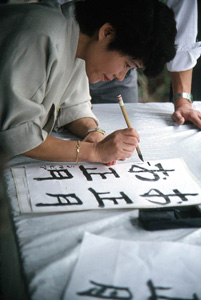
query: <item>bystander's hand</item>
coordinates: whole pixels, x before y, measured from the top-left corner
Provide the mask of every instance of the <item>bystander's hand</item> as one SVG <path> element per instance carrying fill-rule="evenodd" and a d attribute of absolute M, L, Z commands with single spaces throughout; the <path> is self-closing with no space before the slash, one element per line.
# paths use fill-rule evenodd
<path fill-rule="evenodd" d="M 187 121 L 189 121 L 196 125 L 197 127 L 201 129 L 201 112 L 194 109 L 193 109 L 191 104 L 186 103 L 186 104 L 181 105 L 175 108 L 175 111 L 172 116 L 172 119 L 176 122 L 181 125 L 185 123 Z"/>

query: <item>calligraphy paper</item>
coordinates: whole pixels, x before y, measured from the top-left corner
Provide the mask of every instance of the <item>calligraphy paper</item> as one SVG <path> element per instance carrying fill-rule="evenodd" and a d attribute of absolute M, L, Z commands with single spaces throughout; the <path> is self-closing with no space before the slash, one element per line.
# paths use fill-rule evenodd
<path fill-rule="evenodd" d="M 145 242 L 117 240 L 86 233 L 81 246 L 79 257 L 68 286 L 65 293 L 64 300 L 112 299 L 143 300 L 147 299 L 156 300 L 162 299 L 193 300 L 197 300 L 201 299 L 201 286 L 200 282 L 201 274 L 201 247 L 172 242 Z"/>
<path fill-rule="evenodd" d="M 26 178 L 25 169 L 23 168 L 13 168 L 12 171 L 15 182 L 17 195 L 19 205 L 21 213 L 22 212 L 27 213 L 31 212 L 31 208 L 30 199 L 28 191 L 27 181 Z"/>
<path fill-rule="evenodd" d="M 171 160 L 151 161 L 150 165 L 146 163 L 126 163 L 109 166 L 98 164 L 82 164 L 78 165 L 68 164 L 57 165 L 53 164 L 47 164 L 43 166 L 26 167 L 26 176 L 28 187 L 28 201 L 31 205 L 31 212 L 73 211 L 78 210 L 122 208 L 146 208 L 176 206 L 201 204 L 201 186 L 192 175 L 182 159 L 169 159 Z"/>

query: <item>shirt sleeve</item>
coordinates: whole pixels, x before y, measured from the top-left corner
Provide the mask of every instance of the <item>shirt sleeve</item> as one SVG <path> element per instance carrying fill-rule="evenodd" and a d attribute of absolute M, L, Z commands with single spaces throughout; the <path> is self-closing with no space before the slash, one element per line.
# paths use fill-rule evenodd
<path fill-rule="evenodd" d="M 86 117 L 93 118 L 98 125 L 99 121 L 92 111 L 91 106 L 91 99 L 89 89 L 89 84 L 85 69 L 85 63 L 82 59 L 77 59 L 73 73 L 70 81 L 68 85 L 68 90 L 66 90 L 66 94 L 64 95 L 57 120 L 57 123 L 55 128 L 56 130 L 61 127 L 70 123 L 78 119 Z"/>
<path fill-rule="evenodd" d="M 48 49 L 48 40 L 46 36 L 35 37 L 31 35 L 20 40 L 10 39 L 10 49 L 14 49 L 14 51 L 4 50 L 0 55 L 1 64 L 0 77 L 1 86 L 0 87 L 0 97 L 1 101 L 0 106 L 1 116 L 2 114 L 1 122 L 0 141 L 8 155 L 13 156 L 20 154 L 34 148 L 43 142 L 47 136 L 47 132 L 42 129 L 43 116 L 48 114 L 47 107 L 44 106 L 42 100 L 45 92 L 46 84 L 46 76 L 48 72 L 48 65 L 45 56 L 44 49 Z M 32 47 L 27 47 L 25 46 L 31 42 Z"/>
<path fill-rule="evenodd" d="M 177 33 L 176 40 L 177 52 L 175 57 L 172 61 L 167 64 L 167 69 L 171 72 L 175 72 L 184 71 L 192 68 L 196 65 L 197 61 L 201 54 L 201 42 L 196 42 L 197 32 L 197 0 L 193 0 L 189 1 L 185 0 L 167 0 L 167 5 L 172 8 L 174 12 L 177 25 Z"/>

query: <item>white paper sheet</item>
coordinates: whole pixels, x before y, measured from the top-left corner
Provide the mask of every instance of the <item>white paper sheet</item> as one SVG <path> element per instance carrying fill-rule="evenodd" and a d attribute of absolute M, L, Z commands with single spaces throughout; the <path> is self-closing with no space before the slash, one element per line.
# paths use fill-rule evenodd
<path fill-rule="evenodd" d="M 50 164 L 42 166 L 32 167 L 26 167 L 26 174 L 28 186 L 28 200 L 31 204 L 31 212 L 73 211 L 77 210 L 123 208 L 145 208 L 174 206 L 193 205 L 201 203 L 201 186 L 192 175 L 182 159 L 170 159 L 159 161 L 151 161 L 150 165 L 147 163 L 124 163 L 109 167 L 101 164 L 92 164 L 70 165 L 64 164 L 60 165 Z M 18 186 L 18 194 L 20 189 Z"/>
<path fill-rule="evenodd" d="M 164 299 L 173 300 L 197 300 L 201 299 L 201 286 L 200 282 L 201 274 L 201 248 L 197 246 L 188 245 L 172 242 L 149 242 L 125 241 L 112 239 L 85 233 L 84 239 L 81 246 L 79 257 L 68 286 L 65 293 L 64 300 L 114 299 L 155 300 Z"/>

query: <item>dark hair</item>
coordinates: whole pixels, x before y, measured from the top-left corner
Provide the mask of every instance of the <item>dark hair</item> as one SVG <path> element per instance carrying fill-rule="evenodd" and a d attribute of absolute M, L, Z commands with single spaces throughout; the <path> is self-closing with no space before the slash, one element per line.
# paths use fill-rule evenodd
<path fill-rule="evenodd" d="M 165 64 L 173 59 L 176 53 L 175 41 L 176 33 L 176 24 L 173 11 L 159 0 L 84 0 L 75 2 L 76 7 L 75 10 L 76 18 L 79 24 L 81 32 L 91 37 L 104 23 L 110 23 L 115 30 L 115 37 L 109 46 L 109 50 L 115 50 L 124 55 L 128 55 L 134 59 L 138 59 L 143 61 L 145 75 L 152 77 L 158 75 L 163 69 Z"/>

